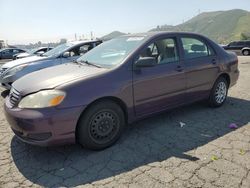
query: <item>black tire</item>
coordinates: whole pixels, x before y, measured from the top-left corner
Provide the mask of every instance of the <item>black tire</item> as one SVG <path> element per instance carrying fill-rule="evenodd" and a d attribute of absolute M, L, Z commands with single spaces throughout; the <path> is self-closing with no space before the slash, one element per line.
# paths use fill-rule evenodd
<path fill-rule="evenodd" d="M 124 128 L 125 124 L 125 118 L 124 113 L 120 106 L 114 102 L 109 100 L 105 100 L 94 104 L 87 109 L 83 114 L 79 120 L 77 127 L 76 134 L 77 140 L 83 147 L 94 150 L 100 150 L 109 147 L 115 143 L 119 138 Z"/>
<path fill-rule="evenodd" d="M 250 54 L 250 50 L 243 50 L 242 53 L 242 55 L 247 56 L 249 56 Z"/>
<path fill-rule="evenodd" d="M 211 107 L 219 107 L 223 105 L 226 100 L 228 92 L 228 89 L 229 85 L 227 81 L 224 77 L 219 77 L 216 81 L 210 93 L 210 94 L 208 102 Z M 223 97 L 219 98 L 221 97 L 218 96 L 225 96 Z M 221 88 L 224 88 L 225 86 L 225 90 Z M 218 90 L 221 89 L 220 91 Z M 219 95 L 220 94 L 222 95 Z"/>

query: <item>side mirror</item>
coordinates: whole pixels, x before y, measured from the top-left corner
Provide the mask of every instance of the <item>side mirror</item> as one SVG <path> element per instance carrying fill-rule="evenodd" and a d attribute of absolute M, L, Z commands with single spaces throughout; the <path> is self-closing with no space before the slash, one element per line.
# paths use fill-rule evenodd
<path fill-rule="evenodd" d="M 45 53 L 44 51 L 40 51 L 35 54 L 39 56 L 40 56 Z"/>
<path fill-rule="evenodd" d="M 70 52 L 64 52 L 62 56 L 63 58 L 67 58 L 70 57 Z"/>
<path fill-rule="evenodd" d="M 144 58 L 140 58 L 140 59 L 136 61 L 135 65 L 137 66 L 135 67 L 152 67 L 156 65 L 157 65 L 157 63 L 156 58 L 152 57 L 142 57 Z"/>

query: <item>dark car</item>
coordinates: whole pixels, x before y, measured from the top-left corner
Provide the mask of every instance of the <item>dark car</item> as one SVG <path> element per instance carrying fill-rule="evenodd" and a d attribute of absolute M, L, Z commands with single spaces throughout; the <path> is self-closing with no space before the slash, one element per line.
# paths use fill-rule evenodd
<path fill-rule="evenodd" d="M 13 54 L 13 58 L 11 59 L 15 60 L 18 59 L 32 56 L 37 55 L 39 56 L 51 50 L 52 49 L 54 48 L 51 47 L 41 47 L 33 49 L 32 49 L 26 52 L 14 55 Z"/>
<path fill-rule="evenodd" d="M 230 43 L 227 45 L 226 45 L 222 47 L 226 50 L 229 50 L 237 52 L 242 54 L 243 55 L 250 55 L 250 41 L 248 40 L 244 40 L 246 41 L 234 41 Z"/>
<path fill-rule="evenodd" d="M 18 138 L 27 143 L 44 146 L 80 142 L 85 148 L 96 149 L 102 149 L 110 146 L 119 138 L 126 124 L 172 108 L 202 100 L 207 100 L 212 107 L 220 107 L 225 101 L 227 96 L 228 88 L 236 84 L 239 74 L 237 57 L 233 52 L 228 52 L 209 39 L 201 35 L 189 33 L 162 32 L 158 33 L 148 33 L 123 36 L 106 42 L 100 45 L 79 58 L 76 62 L 60 65 L 35 72 L 23 77 L 15 82 L 5 103 L 5 112 L 7 119 Z"/>
<path fill-rule="evenodd" d="M 4 48 L 6 49 L 1 49 L 0 52 L 0 59 L 11 59 L 14 57 L 12 56 L 20 53 L 24 53 L 26 51 L 21 49 L 15 48 Z"/>

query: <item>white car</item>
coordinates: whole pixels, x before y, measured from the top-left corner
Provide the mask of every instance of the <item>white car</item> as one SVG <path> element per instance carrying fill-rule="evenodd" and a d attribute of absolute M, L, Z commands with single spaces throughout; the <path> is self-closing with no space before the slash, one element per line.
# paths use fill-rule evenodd
<path fill-rule="evenodd" d="M 33 56 L 36 55 L 40 56 L 41 55 L 54 48 L 50 47 L 38 47 L 40 48 L 36 48 L 23 53 L 18 53 L 20 54 L 13 55 L 13 60 L 22 58 L 27 57 Z"/>

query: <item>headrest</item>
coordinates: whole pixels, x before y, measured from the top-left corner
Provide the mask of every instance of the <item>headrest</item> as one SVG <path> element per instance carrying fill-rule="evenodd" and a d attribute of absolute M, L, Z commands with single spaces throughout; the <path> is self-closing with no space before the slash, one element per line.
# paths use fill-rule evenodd
<path fill-rule="evenodd" d="M 141 54 L 142 57 L 151 57 L 152 56 L 151 51 L 151 49 L 149 47 L 144 50 L 143 51 Z"/>
<path fill-rule="evenodd" d="M 191 50 L 196 52 L 197 51 L 205 51 L 205 46 L 203 45 L 194 44 L 191 46 Z"/>

